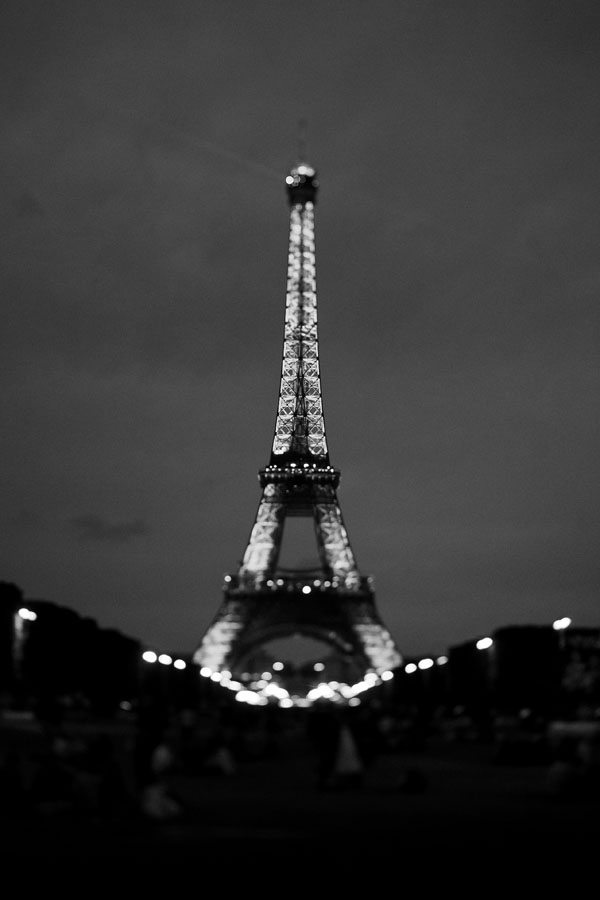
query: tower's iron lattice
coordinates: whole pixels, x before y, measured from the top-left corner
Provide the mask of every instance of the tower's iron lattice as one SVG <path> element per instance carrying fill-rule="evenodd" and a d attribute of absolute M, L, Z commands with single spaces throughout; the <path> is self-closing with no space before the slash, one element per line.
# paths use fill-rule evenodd
<path fill-rule="evenodd" d="M 290 225 L 283 358 L 275 431 L 269 464 L 258 473 L 262 494 L 249 540 L 237 573 L 225 577 L 223 602 L 194 655 L 194 661 L 201 666 L 201 672 L 237 692 L 238 699 L 256 703 L 278 700 L 281 705 L 305 705 L 320 697 L 347 701 L 363 690 L 386 679 L 401 662 L 401 656 L 376 611 L 372 580 L 360 574 L 347 534 L 337 496 L 340 473 L 330 465 L 323 414 L 319 367 L 314 229 L 314 211 L 317 189 L 316 172 L 304 163 L 292 169 L 286 179 L 290 208 Z M 310 667 L 311 675 L 292 670 L 273 671 L 267 680 L 252 671 L 252 663 L 270 640 L 297 634 L 322 640 L 331 650 L 329 669 L 323 664 Z M 299 516 L 313 519 L 320 569 L 316 570 L 284 569 L 278 564 L 286 518 Z"/>

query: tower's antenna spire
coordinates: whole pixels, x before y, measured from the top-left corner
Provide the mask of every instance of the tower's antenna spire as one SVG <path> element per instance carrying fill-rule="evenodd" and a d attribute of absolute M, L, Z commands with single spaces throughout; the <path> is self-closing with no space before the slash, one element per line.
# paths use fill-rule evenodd
<path fill-rule="evenodd" d="M 306 153 L 307 155 L 308 131 L 308 122 L 306 118 L 301 118 L 298 122 L 298 162 L 301 163 L 307 162 Z"/>

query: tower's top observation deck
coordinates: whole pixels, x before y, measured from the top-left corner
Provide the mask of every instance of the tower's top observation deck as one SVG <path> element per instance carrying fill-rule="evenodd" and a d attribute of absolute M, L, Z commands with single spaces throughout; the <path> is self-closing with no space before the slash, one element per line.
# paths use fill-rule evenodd
<path fill-rule="evenodd" d="M 290 173 L 286 178 L 287 191 L 291 206 L 298 203 L 315 202 L 318 185 L 315 169 L 310 165 L 306 163 L 301 163 L 291 169 Z"/>

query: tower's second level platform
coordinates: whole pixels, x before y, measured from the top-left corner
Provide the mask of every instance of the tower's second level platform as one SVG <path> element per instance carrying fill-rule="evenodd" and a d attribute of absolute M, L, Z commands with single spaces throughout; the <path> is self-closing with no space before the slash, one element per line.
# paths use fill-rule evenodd
<path fill-rule="evenodd" d="M 283 459 L 279 462 L 270 464 L 259 471 L 259 479 L 262 487 L 272 484 L 297 488 L 305 487 L 309 489 L 313 486 L 325 486 L 335 489 L 339 486 L 340 472 L 326 462 L 299 457 L 296 459 Z"/>

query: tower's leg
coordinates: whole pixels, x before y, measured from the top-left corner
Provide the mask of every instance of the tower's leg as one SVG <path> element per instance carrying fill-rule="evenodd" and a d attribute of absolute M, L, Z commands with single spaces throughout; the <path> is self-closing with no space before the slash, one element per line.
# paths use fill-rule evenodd
<path fill-rule="evenodd" d="M 277 486 L 271 484 L 265 486 L 239 573 L 240 577 L 248 577 L 258 579 L 266 577 L 275 567 L 281 544 L 281 540 L 285 517 L 285 508 L 278 496 Z"/>
<path fill-rule="evenodd" d="M 339 506 L 335 500 L 315 504 L 314 511 L 318 543 L 321 551 L 325 566 L 335 578 L 339 578 L 345 587 L 349 589 L 358 589 L 361 581 L 359 572 L 342 518 Z"/>

